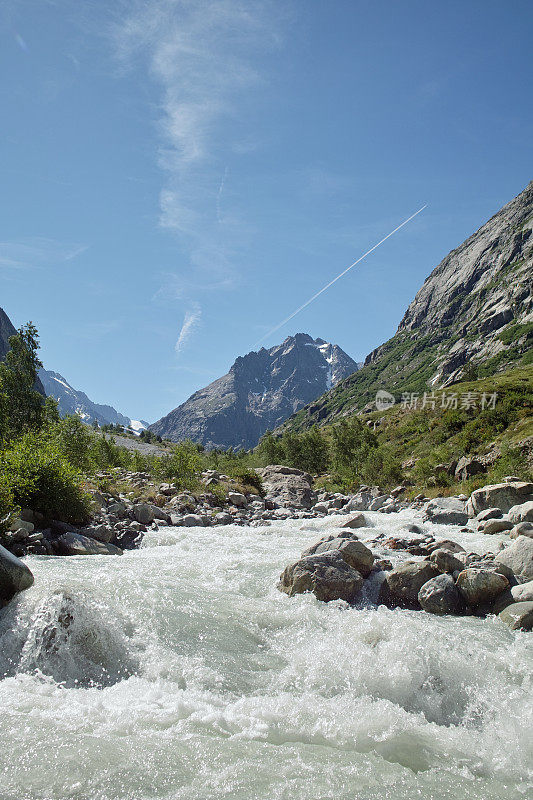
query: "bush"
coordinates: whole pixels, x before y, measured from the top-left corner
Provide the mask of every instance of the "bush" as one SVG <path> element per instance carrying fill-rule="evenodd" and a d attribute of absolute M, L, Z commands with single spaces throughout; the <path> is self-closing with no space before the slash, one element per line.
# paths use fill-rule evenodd
<path fill-rule="evenodd" d="M 10 495 L 18 506 L 30 508 L 43 514 L 47 520 L 56 518 L 68 522 L 83 522 L 90 514 L 90 497 L 82 490 L 80 473 L 66 459 L 57 441 L 48 435 L 32 433 L 28 433 L 11 443 L 9 447 L 0 453 L 0 466 L 3 477 L 3 492 L 8 502 Z"/>
<path fill-rule="evenodd" d="M 180 489 L 193 489 L 197 484 L 197 480 L 196 473 L 201 469 L 201 460 L 196 445 L 190 441 L 185 441 L 173 446 L 171 455 L 163 457 L 157 462 L 157 473 L 159 478 L 172 481 Z"/>
<path fill-rule="evenodd" d="M 9 525 L 11 519 L 19 510 L 16 505 L 14 499 L 13 494 L 9 486 L 5 482 L 5 476 L 4 473 L 0 479 L 0 534 L 6 531 Z"/>

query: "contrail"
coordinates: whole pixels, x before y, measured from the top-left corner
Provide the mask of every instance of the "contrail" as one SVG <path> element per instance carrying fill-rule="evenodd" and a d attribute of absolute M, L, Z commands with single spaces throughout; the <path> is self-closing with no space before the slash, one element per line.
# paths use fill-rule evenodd
<path fill-rule="evenodd" d="M 309 305 L 323 293 L 382 244 L 426 208 L 426 204 L 406 219 L 393 230 L 333 279 L 322 288 L 302 305 L 255 343 L 254 348 L 277 331 Z"/>

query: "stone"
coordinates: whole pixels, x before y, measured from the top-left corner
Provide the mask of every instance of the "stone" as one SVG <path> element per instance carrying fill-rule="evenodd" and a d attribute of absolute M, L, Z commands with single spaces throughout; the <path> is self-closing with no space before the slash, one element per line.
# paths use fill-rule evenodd
<path fill-rule="evenodd" d="M 533 501 L 527 501 L 527 502 L 511 507 L 508 513 L 509 520 L 514 524 L 518 524 L 524 522 L 533 522 Z"/>
<path fill-rule="evenodd" d="M 361 491 L 352 497 L 349 501 L 345 507 L 345 510 L 350 512 L 355 511 L 363 511 L 368 510 L 373 498 L 371 492 Z"/>
<path fill-rule="evenodd" d="M 533 601 L 512 603 L 499 613 L 499 618 L 513 630 L 520 630 L 531 631 L 533 628 Z"/>
<path fill-rule="evenodd" d="M 313 552 L 305 551 L 304 556 L 335 551 L 339 553 L 344 560 L 364 577 L 368 576 L 372 570 L 374 561 L 374 556 L 370 549 L 361 542 L 356 539 L 339 537 L 333 537 L 318 543 L 310 549 Z"/>
<path fill-rule="evenodd" d="M 180 525 L 186 527 L 197 527 L 204 526 L 204 522 L 201 516 L 197 514 L 186 514 L 182 519 Z"/>
<path fill-rule="evenodd" d="M 27 565 L 0 544 L 0 607 L 6 604 L 18 593 L 32 586 L 34 579 L 33 575 Z"/>
<path fill-rule="evenodd" d="M 456 542 L 452 540 L 444 539 L 445 540 L 437 540 L 433 543 L 428 544 L 427 549 L 431 554 L 434 550 L 441 549 L 445 549 L 452 553 L 465 553 L 465 549 L 461 545 Z"/>
<path fill-rule="evenodd" d="M 517 538 L 507 547 L 503 550 L 499 552 L 495 558 L 495 562 L 509 568 L 515 575 L 519 583 L 525 583 L 533 579 L 533 539 L 522 535 Z"/>
<path fill-rule="evenodd" d="M 154 518 L 154 513 L 153 508 L 151 504 L 143 503 L 138 503 L 133 506 L 133 511 L 134 517 L 136 521 L 143 525 L 149 525 L 153 522 Z"/>
<path fill-rule="evenodd" d="M 452 577 L 447 574 L 441 574 L 427 581 L 420 589 L 418 595 L 418 600 L 423 610 L 429 613 L 440 615 L 461 613 L 465 608 L 465 603 L 456 587 Z"/>
<path fill-rule="evenodd" d="M 327 602 L 340 599 L 352 604 L 357 599 L 363 584 L 363 579 L 361 575 L 347 564 L 337 551 L 314 555 L 303 558 L 286 568 L 280 577 L 278 589 L 292 597 L 300 593 L 311 592 L 320 600 Z"/>
<path fill-rule="evenodd" d="M 494 507 L 495 508 L 490 508 L 483 511 L 478 514 L 477 517 L 478 522 L 486 521 L 492 519 L 499 519 L 503 516 L 503 512 L 500 508 Z"/>
<path fill-rule="evenodd" d="M 509 582 L 505 576 L 491 570 L 469 567 L 459 573 L 456 583 L 458 590 L 470 606 L 474 607 L 492 603 L 502 592 L 509 588 Z"/>
<path fill-rule="evenodd" d="M 373 499 L 368 508 L 368 510 L 373 511 L 378 511 L 384 506 L 385 506 L 390 499 L 388 495 L 380 495 Z"/>
<path fill-rule="evenodd" d="M 214 519 L 217 524 L 224 525 L 228 525 L 232 523 L 233 519 L 232 515 L 226 512 L 220 512 L 214 515 Z"/>
<path fill-rule="evenodd" d="M 57 539 L 53 540 L 52 545 L 56 554 L 66 556 L 91 555 L 122 555 L 122 549 L 111 544 L 98 541 L 77 533 L 68 532 L 59 536 Z"/>
<path fill-rule="evenodd" d="M 516 538 L 522 535 L 528 537 L 533 538 L 533 524 L 529 522 L 521 522 L 513 527 L 509 534 L 510 538 Z"/>
<path fill-rule="evenodd" d="M 107 509 L 108 514 L 114 515 L 120 518 L 124 518 L 127 513 L 127 508 L 125 503 L 121 501 L 117 501 L 110 504 Z"/>
<path fill-rule="evenodd" d="M 409 608 L 419 608 L 418 594 L 423 585 L 432 578 L 436 577 L 439 573 L 436 567 L 427 560 L 422 561 L 407 561 L 401 564 L 395 569 L 388 573 L 380 588 L 380 601 L 388 605 Z"/>
<path fill-rule="evenodd" d="M 367 522 L 365 518 L 364 514 L 359 512 L 353 515 L 345 522 L 340 526 L 343 528 L 355 529 L 367 526 Z"/>
<path fill-rule="evenodd" d="M 22 532 L 26 534 L 32 533 L 34 530 L 34 524 L 31 522 L 23 520 L 19 518 L 15 518 L 10 525 L 9 530 L 15 532 Z"/>
<path fill-rule="evenodd" d="M 113 538 L 115 532 L 112 528 L 104 524 L 95 525 L 89 526 L 80 530 L 79 533 L 84 536 L 91 538 L 104 543 L 110 542 Z"/>
<path fill-rule="evenodd" d="M 511 588 L 511 594 L 515 602 L 529 601 L 533 601 L 533 580 L 526 583 L 516 585 Z"/>
<path fill-rule="evenodd" d="M 490 519 L 484 524 L 483 529 L 483 534 L 494 534 L 513 529 L 513 524 L 507 520 L 501 519 Z"/>
<path fill-rule="evenodd" d="M 486 466 L 480 459 L 473 457 L 463 456 L 457 463 L 454 474 L 457 481 L 465 481 L 476 475 L 488 471 Z"/>
<path fill-rule="evenodd" d="M 514 480 L 496 484 L 488 485 L 474 491 L 468 500 L 466 509 L 469 516 L 472 517 L 476 516 L 481 512 L 490 508 L 497 507 L 501 509 L 503 513 L 507 513 L 513 506 L 524 503 L 533 499 L 533 483 Z"/>
<path fill-rule="evenodd" d="M 465 503 L 455 497 L 438 497 L 429 501 L 426 505 L 424 511 L 424 519 L 432 522 L 436 524 L 443 524 L 464 525 L 468 522 L 468 517 L 465 510 Z"/>
<path fill-rule="evenodd" d="M 260 477 L 268 499 L 276 504 L 301 509 L 310 509 L 316 500 L 316 495 L 312 490 L 312 480 L 310 475 L 300 470 L 280 465 L 271 465 L 262 469 L 256 470 Z"/>
<path fill-rule="evenodd" d="M 237 492 L 228 492 L 228 501 L 235 506 L 239 508 L 244 508 L 248 506 L 248 501 L 245 495 L 241 493 Z"/>
<path fill-rule="evenodd" d="M 439 548 L 431 552 L 430 560 L 441 573 L 447 573 L 452 574 L 456 571 L 462 571 L 466 565 L 466 554 L 460 554 L 456 555 L 444 548 Z"/>

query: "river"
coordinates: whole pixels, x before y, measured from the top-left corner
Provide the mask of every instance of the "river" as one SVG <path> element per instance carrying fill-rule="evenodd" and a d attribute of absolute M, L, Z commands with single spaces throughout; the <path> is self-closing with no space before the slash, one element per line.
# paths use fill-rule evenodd
<path fill-rule="evenodd" d="M 0 613 L 0 800 L 155 800 L 443 800 L 490 800 L 530 798 L 533 757 L 532 635 L 508 630 L 497 618 L 447 618 L 374 606 L 377 584 L 370 582 L 358 608 L 320 603 L 311 594 L 289 598 L 274 587 L 283 567 L 340 520 L 330 516 L 322 520 L 293 520 L 265 527 L 166 528 L 147 534 L 143 548 L 120 557 L 27 558 L 36 584 Z M 493 548 L 505 537 L 460 533 L 458 527 L 427 526 L 477 551 Z M 418 518 L 411 511 L 392 515 L 368 514 L 378 529 L 397 534 Z M 356 531 L 364 539 L 376 531 Z"/>

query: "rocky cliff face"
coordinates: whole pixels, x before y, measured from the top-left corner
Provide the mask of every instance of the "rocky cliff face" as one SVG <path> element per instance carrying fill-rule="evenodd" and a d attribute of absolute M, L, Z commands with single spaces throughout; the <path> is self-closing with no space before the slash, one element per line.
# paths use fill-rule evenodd
<path fill-rule="evenodd" d="M 397 394 L 403 391 L 416 392 L 449 385 L 462 377 L 487 376 L 511 366 L 530 363 L 533 340 L 533 181 L 522 193 L 505 206 L 459 247 L 452 251 L 431 273 L 408 308 L 394 337 L 368 355 L 362 369 L 302 411 L 286 426 L 298 429 L 355 412 L 373 399 L 378 388 Z"/>
<path fill-rule="evenodd" d="M 297 410 L 317 397 L 357 369 L 357 364 L 339 347 L 318 339 L 314 340 L 306 334 L 297 334 L 286 339 L 281 345 L 251 353 L 237 359 L 227 374 L 191 396 L 185 403 L 151 426 L 155 433 L 175 441 L 189 438 L 208 447 L 254 447 L 264 432 L 280 424 Z"/>

